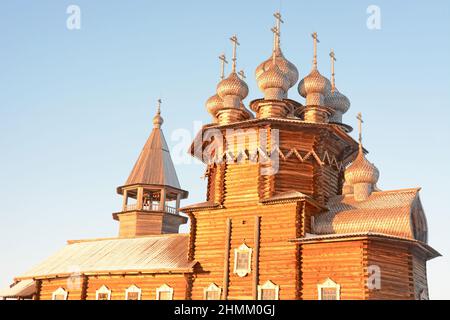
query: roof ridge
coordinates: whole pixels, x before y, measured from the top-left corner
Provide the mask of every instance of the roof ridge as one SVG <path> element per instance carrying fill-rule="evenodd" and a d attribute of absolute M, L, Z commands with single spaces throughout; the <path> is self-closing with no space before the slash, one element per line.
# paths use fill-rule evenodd
<path fill-rule="evenodd" d="M 91 242 L 105 241 L 112 240 L 128 240 L 135 239 L 156 238 L 165 238 L 174 237 L 189 236 L 189 233 L 177 233 L 173 234 L 169 234 L 151 235 L 140 236 L 130 237 L 111 237 L 99 238 L 83 239 L 67 240 L 67 244 L 69 245 L 73 244 Z"/>
<path fill-rule="evenodd" d="M 373 191 L 372 194 L 376 195 L 394 193 L 402 193 L 417 192 L 421 191 L 422 187 L 415 187 L 411 188 L 407 188 L 399 189 L 387 190 Z M 353 197 L 353 194 L 346 194 L 344 195 L 337 195 L 331 198 L 331 199 L 335 199 L 340 197 L 344 198 Z"/>

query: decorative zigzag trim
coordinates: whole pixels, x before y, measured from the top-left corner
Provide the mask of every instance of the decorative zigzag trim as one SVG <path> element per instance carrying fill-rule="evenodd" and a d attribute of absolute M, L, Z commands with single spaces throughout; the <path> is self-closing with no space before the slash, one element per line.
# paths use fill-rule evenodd
<path fill-rule="evenodd" d="M 322 158 L 316 153 L 314 149 L 308 150 L 298 150 L 295 148 L 290 149 L 290 150 L 284 154 L 278 145 L 272 149 L 269 155 L 265 150 L 264 151 L 261 147 L 257 147 L 254 152 L 250 152 L 247 149 L 238 151 L 237 154 L 233 154 L 230 150 L 223 152 L 221 158 L 226 160 L 228 162 L 236 162 L 244 160 L 256 161 L 260 160 L 267 161 L 271 159 L 274 154 L 277 154 L 283 161 L 287 161 L 289 158 L 294 157 L 298 159 L 302 163 L 310 159 L 311 157 L 321 166 L 327 165 L 336 167 L 339 171 L 343 171 L 345 169 L 345 165 L 340 161 L 337 160 L 335 156 L 330 156 L 329 152 L 325 151 Z M 307 153 L 303 156 L 301 155 L 300 151 L 305 152 Z M 217 156 L 212 160 L 217 160 Z"/>

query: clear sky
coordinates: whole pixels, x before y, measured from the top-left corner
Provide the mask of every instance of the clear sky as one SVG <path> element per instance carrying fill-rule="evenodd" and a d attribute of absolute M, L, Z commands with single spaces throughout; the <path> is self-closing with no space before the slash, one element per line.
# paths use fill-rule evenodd
<path fill-rule="evenodd" d="M 246 102 L 262 96 L 253 77 L 255 67 L 271 54 L 273 14 L 280 6 L 280 1 L 147 1 L 75 0 L 31 1 L 5 0 L 0 2 L 0 260 L 0 287 L 10 284 L 14 275 L 20 274 L 64 245 L 67 239 L 116 236 L 119 227 L 110 215 L 120 209 L 121 200 L 114 190 L 125 181 L 151 129 L 156 99 L 163 98 L 164 133 L 172 151 L 180 143 L 179 132 L 194 134 L 195 122 L 208 122 L 210 118 L 204 108 L 204 101 L 214 93 L 219 74 L 218 55 L 224 51 L 231 57 L 230 35 L 237 33 L 241 45 L 238 50 L 238 68 L 246 71 L 250 92 Z M 319 70 L 329 76 L 329 49 L 334 48 L 338 60 L 336 65 L 337 87 L 351 99 L 353 105 L 343 120 L 355 128 L 357 111 L 364 112 L 364 140 L 370 159 L 381 170 L 380 187 L 385 190 L 422 186 L 421 198 L 428 218 L 430 244 L 444 255 L 427 264 L 431 299 L 449 298 L 450 216 L 449 210 L 450 70 L 450 1 L 402 1 L 398 0 L 306 1 L 282 0 L 281 9 L 285 21 L 282 32 L 282 47 L 286 57 L 298 66 L 301 78 L 310 71 L 312 56 L 311 31 L 319 33 Z M 204 170 L 200 164 L 175 162 L 181 184 L 191 195 L 183 204 L 203 201 L 206 183 L 200 178 Z M 81 8 L 81 30 L 68 30 L 66 8 L 73 3 Z M 381 30 L 371 30 L 366 26 L 368 5 L 377 5 L 381 10 Z M 303 101 L 295 89 L 291 89 L 289 97 Z"/>

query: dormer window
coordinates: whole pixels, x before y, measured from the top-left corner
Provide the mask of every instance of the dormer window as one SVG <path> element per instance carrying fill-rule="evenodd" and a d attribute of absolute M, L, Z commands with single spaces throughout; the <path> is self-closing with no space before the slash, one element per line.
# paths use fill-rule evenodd
<path fill-rule="evenodd" d="M 243 277 L 250 273 L 251 271 L 251 259 L 252 249 L 250 248 L 244 243 L 237 249 L 235 249 L 234 273 L 238 275 L 239 277 Z"/>
<path fill-rule="evenodd" d="M 128 300 L 141 300 L 141 289 L 135 285 L 132 285 L 126 290 L 125 295 L 125 299 Z"/>
<path fill-rule="evenodd" d="M 213 283 L 208 286 L 208 287 L 204 289 L 204 299 L 207 300 L 220 300 L 221 298 L 221 288 L 219 287 L 214 283 Z"/>
<path fill-rule="evenodd" d="M 156 290 L 156 300 L 173 300 L 173 288 L 172 288 L 166 284 L 165 284 L 161 286 Z"/>
<path fill-rule="evenodd" d="M 258 286 L 258 300 L 278 300 L 279 298 L 279 286 L 275 285 L 272 281 L 267 281 L 262 285 Z"/>
<path fill-rule="evenodd" d="M 68 294 L 68 292 L 66 290 L 61 287 L 60 287 L 52 293 L 52 300 L 67 300 Z"/>
<path fill-rule="evenodd" d="M 340 285 L 339 285 L 329 278 L 327 278 L 327 280 L 321 284 L 317 284 L 318 292 L 318 299 L 321 300 L 340 300 Z"/>
<path fill-rule="evenodd" d="M 111 291 L 109 288 L 104 285 L 96 291 L 96 300 L 110 300 L 111 298 Z"/>

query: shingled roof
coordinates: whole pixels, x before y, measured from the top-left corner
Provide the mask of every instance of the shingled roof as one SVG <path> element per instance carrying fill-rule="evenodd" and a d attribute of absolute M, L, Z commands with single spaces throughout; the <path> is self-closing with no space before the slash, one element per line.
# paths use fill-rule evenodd
<path fill-rule="evenodd" d="M 75 272 L 82 274 L 112 274 L 141 273 L 192 272 L 195 261 L 188 261 L 188 246 L 189 236 L 185 234 L 172 235 L 164 235 L 129 238 L 98 239 L 90 240 L 71 241 L 62 249 L 30 270 L 19 276 L 16 280 L 35 278 L 44 278 L 69 275 Z"/>
<path fill-rule="evenodd" d="M 167 144 L 162 131 L 160 128 L 154 127 L 139 156 L 125 184 L 126 185 L 134 185 L 138 184 L 151 185 L 163 185 L 172 187 L 177 189 L 181 189 L 180 185 L 169 151 Z"/>
<path fill-rule="evenodd" d="M 426 242 L 426 220 L 420 202 L 418 195 L 420 188 L 391 191 L 383 191 L 373 192 L 367 200 L 363 201 L 356 201 L 352 195 L 338 196 L 329 200 L 329 211 L 315 217 L 313 228 L 313 233 L 318 235 L 333 234 L 342 234 L 364 232 L 373 232 L 412 239 L 420 240 Z M 419 236 L 415 231 L 420 223 L 425 231 L 425 235 Z"/>

